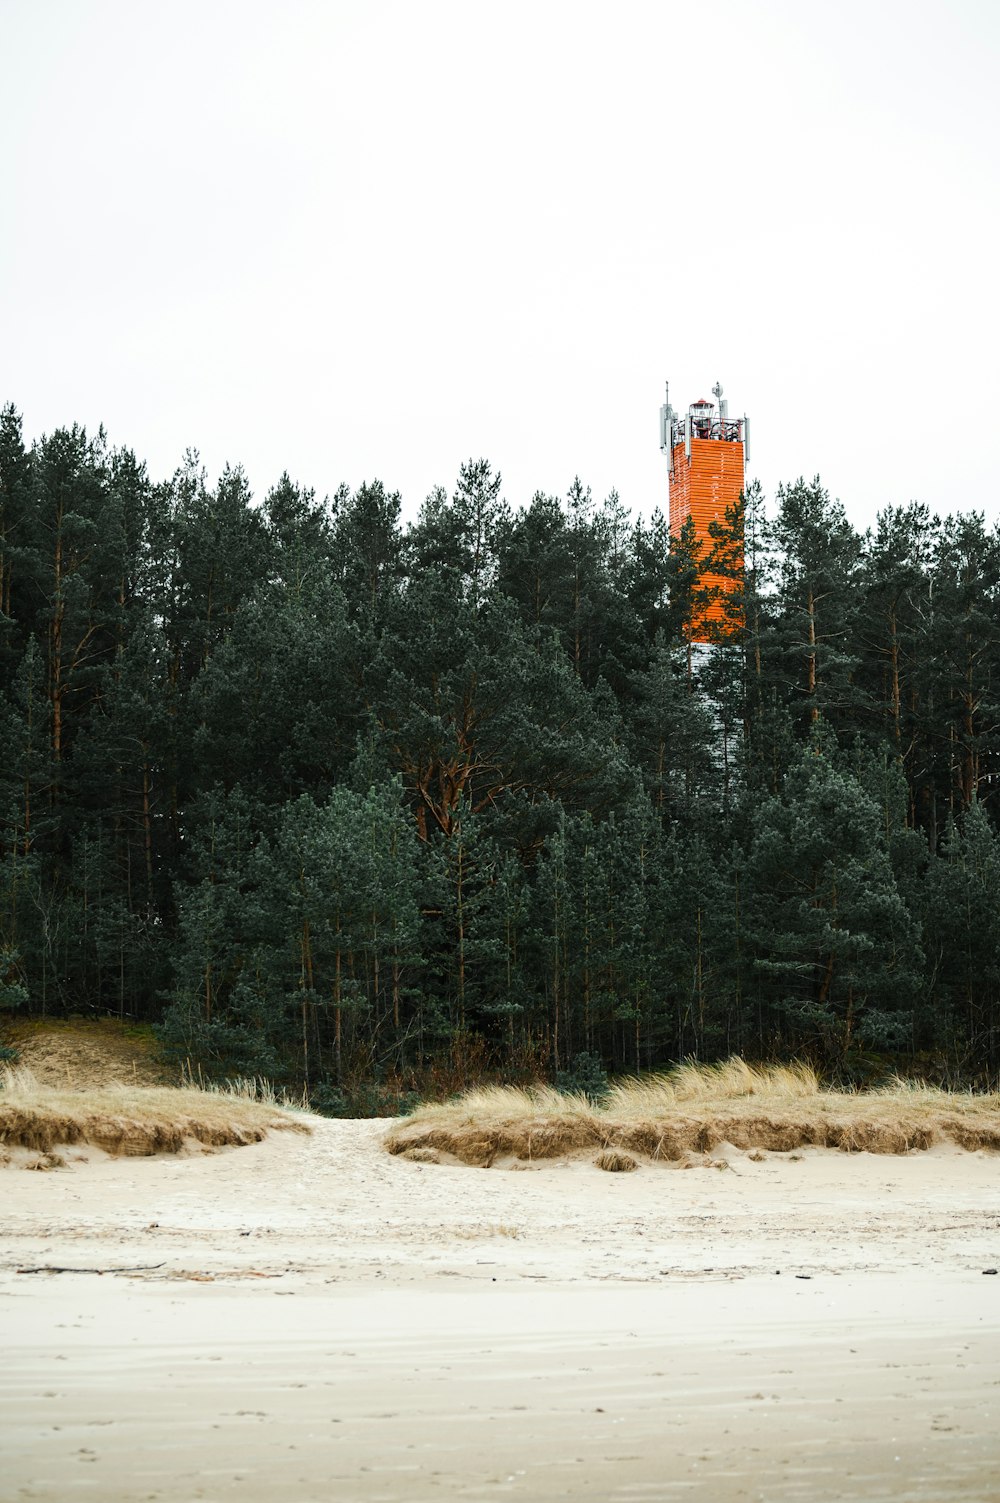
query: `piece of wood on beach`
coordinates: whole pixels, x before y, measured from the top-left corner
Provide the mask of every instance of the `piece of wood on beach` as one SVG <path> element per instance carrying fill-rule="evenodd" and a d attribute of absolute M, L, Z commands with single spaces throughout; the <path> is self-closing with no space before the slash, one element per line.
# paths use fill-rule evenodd
<path fill-rule="evenodd" d="M 19 1268 L 15 1271 L 19 1274 L 39 1274 L 43 1273 L 58 1274 L 74 1273 L 99 1275 L 150 1271 L 164 1267 L 163 1262 L 152 1265 L 133 1265 L 116 1267 L 98 1268 L 52 1265 L 44 1265 Z"/>

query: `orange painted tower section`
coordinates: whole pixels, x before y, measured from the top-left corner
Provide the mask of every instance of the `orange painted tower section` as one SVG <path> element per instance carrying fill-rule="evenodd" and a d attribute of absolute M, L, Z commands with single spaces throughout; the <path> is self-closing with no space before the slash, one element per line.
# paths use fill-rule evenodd
<path fill-rule="evenodd" d="M 692 518 L 701 560 L 706 559 L 715 545 L 708 528 L 713 521 L 725 522 L 727 511 L 736 505 L 744 491 L 748 432 L 747 418 L 730 419 L 720 385 L 713 388 L 719 407 L 703 398 L 691 405 L 683 419 L 671 408 L 668 400 L 661 409 L 661 448 L 670 461 L 669 502 L 669 531 L 677 537 L 687 520 Z M 705 643 L 716 641 L 733 625 L 732 611 L 724 605 L 724 597 L 737 590 L 743 565 L 742 554 L 728 556 L 729 574 L 702 574 L 699 588 L 710 597 L 697 610 L 690 630 L 691 641 Z"/>

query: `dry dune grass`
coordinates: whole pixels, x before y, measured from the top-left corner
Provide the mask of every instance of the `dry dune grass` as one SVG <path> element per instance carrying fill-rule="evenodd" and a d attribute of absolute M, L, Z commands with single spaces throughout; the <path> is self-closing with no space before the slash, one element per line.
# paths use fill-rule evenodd
<path fill-rule="evenodd" d="M 664 1074 L 618 1083 L 599 1108 L 582 1097 L 564 1096 L 547 1087 L 524 1089 L 498 1087 L 475 1091 L 452 1102 L 424 1106 L 389 1131 L 385 1143 L 394 1155 L 426 1148 L 484 1168 L 512 1156 L 517 1161 L 562 1157 L 586 1151 L 619 1151 L 653 1161 L 685 1162 L 693 1154 L 707 1154 L 725 1141 L 740 1149 L 785 1152 L 807 1145 L 897 1155 L 948 1140 L 966 1149 L 1000 1149 L 1000 1095 L 949 1092 L 901 1080 L 870 1092 L 825 1091 L 808 1065 L 754 1066 L 735 1058 L 713 1066 L 686 1064 Z"/>
<path fill-rule="evenodd" d="M 595 1128 L 593 1108 L 583 1096 L 563 1095 L 547 1085 L 522 1088 L 496 1086 L 474 1089 L 455 1101 L 426 1105 L 391 1130 L 386 1140 L 390 1153 L 401 1154 L 417 1148 L 438 1150 L 453 1155 L 466 1163 L 489 1167 L 500 1154 L 523 1160 L 552 1158 L 603 1143 Z"/>
<path fill-rule="evenodd" d="M 637 1160 L 630 1154 L 614 1149 L 604 1149 L 598 1155 L 594 1161 L 595 1166 L 607 1172 L 634 1172 L 639 1166 Z"/>
<path fill-rule="evenodd" d="M 111 1083 L 80 1091 L 43 1084 L 26 1067 L 0 1069 L 0 1146 L 32 1149 L 44 1154 L 61 1145 L 90 1144 L 116 1156 L 137 1156 L 178 1152 L 192 1140 L 208 1147 L 239 1146 L 260 1141 L 272 1130 L 310 1131 L 307 1122 L 261 1097 L 257 1083 L 237 1083 L 234 1089 L 216 1091 Z"/>

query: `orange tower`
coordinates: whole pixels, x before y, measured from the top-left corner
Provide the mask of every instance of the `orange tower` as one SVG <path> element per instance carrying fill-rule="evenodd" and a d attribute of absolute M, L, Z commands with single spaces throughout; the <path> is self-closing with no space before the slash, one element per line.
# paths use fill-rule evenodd
<path fill-rule="evenodd" d="M 748 450 L 748 423 L 746 418 L 730 419 L 720 384 L 712 388 L 718 405 L 703 398 L 691 405 L 684 419 L 672 409 L 668 396 L 660 411 L 660 447 L 669 458 L 669 521 L 671 533 L 677 536 L 690 517 L 694 523 L 695 537 L 703 561 L 714 544 L 708 528 L 713 521 L 724 522 L 727 510 L 738 502 L 744 489 L 745 464 Z M 736 589 L 739 580 L 732 573 L 703 575 L 699 584 L 714 597 L 696 612 L 690 635 L 693 642 L 714 642 L 730 618 L 720 598 Z M 729 560 L 731 570 L 742 570 L 742 555 Z"/>

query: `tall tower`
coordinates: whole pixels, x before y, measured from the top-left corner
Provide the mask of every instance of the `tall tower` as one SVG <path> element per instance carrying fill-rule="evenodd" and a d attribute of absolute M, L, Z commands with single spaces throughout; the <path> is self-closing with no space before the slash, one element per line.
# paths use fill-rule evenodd
<path fill-rule="evenodd" d="M 696 539 L 703 559 L 713 545 L 708 526 L 713 521 L 724 521 L 726 511 L 738 501 L 744 489 L 745 465 L 748 454 L 748 423 L 746 417 L 730 420 L 720 384 L 711 389 L 718 405 L 703 398 L 692 404 L 683 419 L 669 403 L 669 386 L 660 413 L 660 447 L 669 459 L 669 524 L 672 535 L 678 535 L 689 518 L 693 519 Z M 714 641 L 728 617 L 720 598 L 712 600 L 696 614 L 690 635 L 693 642 Z M 702 586 L 725 595 L 735 590 L 738 580 L 728 575 L 711 574 L 702 576 Z M 734 563 L 741 570 L 742 557 Z"/>

